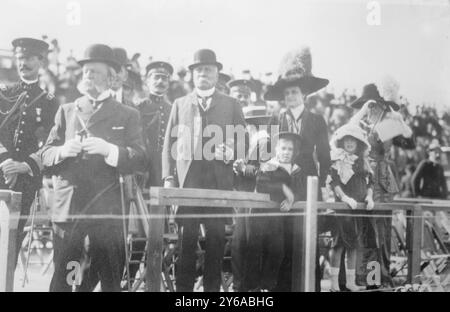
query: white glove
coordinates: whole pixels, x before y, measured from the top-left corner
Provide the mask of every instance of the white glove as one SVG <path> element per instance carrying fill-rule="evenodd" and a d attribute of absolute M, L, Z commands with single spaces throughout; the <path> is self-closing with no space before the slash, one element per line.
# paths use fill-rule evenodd
<path fill-rule="evenodd" d="M 345 202 L 351 209 L 355 209 L 357 208 L 357 204 L 356 200 L 355 200 L 352 198 L 347 196 L 342 199 L 344 203 Z"/>
<path fill-rule="evenodd" d="M 82 149 L 82 150 L 91 155 L 96 154 L 106 157 L 109 155 L 111 149 L 110 145 L 111 144 L 106 141 L 100 138 L 96 137 L 88 137 L 81 143 Z"/>
<path fill-rule="evenodd" d="M 76 157 L 82 150 L 82 146 L 80 142 L 76 139 L 70 139 L 65 142 L 65 143 L 60 149 L 59 155 L 61 159 L 63 159 L 71 157 Z"/>

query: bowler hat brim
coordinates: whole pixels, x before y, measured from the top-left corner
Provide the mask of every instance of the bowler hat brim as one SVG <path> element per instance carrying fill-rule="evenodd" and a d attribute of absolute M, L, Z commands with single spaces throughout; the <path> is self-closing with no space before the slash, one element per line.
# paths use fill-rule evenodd
<path fill-rule="evenodd" d="M 89 58 L 91 59 L 87 59 L 79 60 L 78 63 L 80 66 L 84 66 L 84 64 L 91 63 L 95 62 L 104 63 L 110 66 L 117 72 L 118 72 L 121 70 L 121 66 L 117 63 L 113 61 L 108 59 L 98 58 Z"/>
<path fill-rule="evenodd" d="M 245 117 L 245 121 L 249 124 L 256 125 L 268 125 L 269 122 L 272 117 L 273 116 L 267 115 L 263 115 L 261 116 L 253 116 Z"/>
<path fill-rule="evenodd" d="M 269 87 L 264 97 L 265 100 L 278 101 L 284 100 L 284 90 L 289 87 L 298 86 L 301 90 L 303 94 L 307 96 L 311 94 L 316 92 L 325 87 L 329 84 L 329 79 L 321 78 L 313 76 L 304 76 L 297 78 L 291 79 L 281 78 L 271 87 Z"/>
<path fill-rule="evenodd" d="M 219 71 L 222 70 L 223 66 L 220 62 L 197 62 L 199 63 L 195 63 L 188 66 L 189 70 L 192 70 L 197 67 L 201 65 L 213 65 L 217 66 Z"/>

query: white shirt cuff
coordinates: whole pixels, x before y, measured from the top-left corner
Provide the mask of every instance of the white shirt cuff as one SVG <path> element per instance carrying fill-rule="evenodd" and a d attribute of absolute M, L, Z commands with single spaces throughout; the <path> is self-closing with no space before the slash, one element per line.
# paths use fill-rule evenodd
<path fill-rule="evenodd" d="M 109 143 L 110 150 L 108 155 L 109 156 L 105 157 L 105 162 L 109 165 L 113 167 L 117 167 L 119 158 L 119 149 L 116 145 Z"/>

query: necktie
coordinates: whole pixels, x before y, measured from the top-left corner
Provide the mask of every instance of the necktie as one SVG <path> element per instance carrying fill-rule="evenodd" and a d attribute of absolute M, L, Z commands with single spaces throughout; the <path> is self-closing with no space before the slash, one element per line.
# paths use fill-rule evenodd
<path fill-rule="evenodd" d="M 200 97 L 200 105 L 203 111 L 206 111 L 207 109 L 207 102 L 209 98 L 210 97 Z"/>

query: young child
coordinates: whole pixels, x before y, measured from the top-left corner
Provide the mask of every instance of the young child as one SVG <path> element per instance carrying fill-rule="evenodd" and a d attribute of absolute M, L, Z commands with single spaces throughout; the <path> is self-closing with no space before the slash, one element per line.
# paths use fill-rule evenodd
<path fill-rule="evenodd" d="M 336 130 L 331 142 L 331 155 L 332 163 L 330 175 L 331 179 L 330 185 L 334 192 L 338 201 L 344 202 L 352 209 L 356 209 L 358 202 L 366 202 L 368 211 L 374 208 L 371 185 L 372 185 L 370 164 L 368 164 L 367 157 L 370 146 L 366 138 L 366 134 L 363 129 L 353 124 L 347 124 Z M 330 257 L 331 266 L 330 270 L 331 278 L 331 286 L 330 291 L 339 291 L 339 283 L 338 278 L 342 252 L 346 251 L 346 288 L 352 291 L 356 291 L 360 288 L 355 284 L 356 249 L 359 244 L 361 229 L 361 218 L 342 216 L 336 218 L 331 230 L 333 238 L 333 242 Z M 340 213 L 351 213 L 351 211 L 342 211 L 341 209 Z"/>
<path fill-rule="evenodd" d="M 270 194 L 271 200 L 280 203 L 280 209 L 252 209 L 251 212 L 254 216 L 249 217 L 249 233 L 246 263 L 246 271 L 247 275 L 244 279 L 248 289 L 256 291 L 263 290 L 272 291 L 276 286 L 281 265 L 284 255 L 284 221 L 282 215 L 268 216 L 255 216 L 261 213 L 278 213 L 282 211 L 286 212 L 290 210 L 294 202 L 303 197 L 306 187 L 306 177 L 298 166 L 292 162 L 298 150 L 299 135 L 287 132 L 280 132 L 273 140 L 276 145 L 275 150 L 276 156 L 262 164 L 256 175 L 256 192 Z"/>

